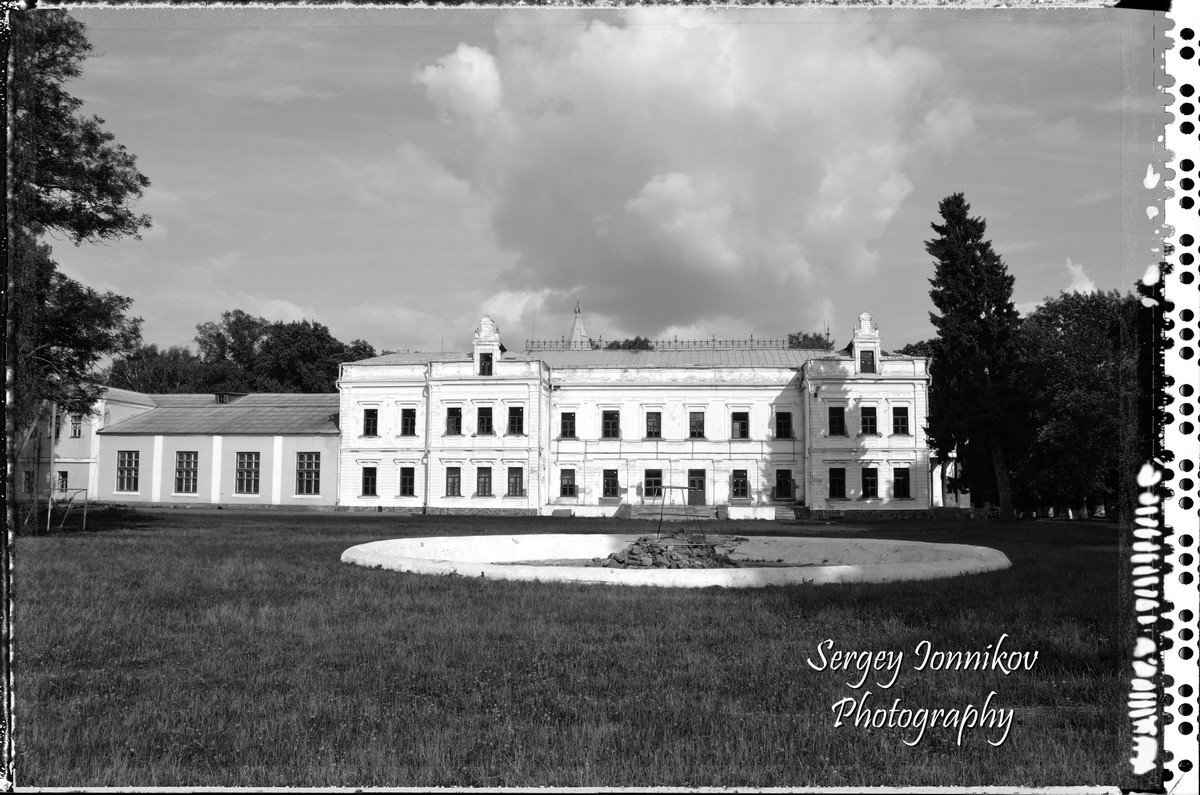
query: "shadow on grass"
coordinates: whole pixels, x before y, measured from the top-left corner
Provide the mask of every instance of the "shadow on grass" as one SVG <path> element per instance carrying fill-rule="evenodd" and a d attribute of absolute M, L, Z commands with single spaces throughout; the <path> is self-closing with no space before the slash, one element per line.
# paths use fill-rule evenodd
<path fill-rule="evenodd" d="M 20 529 L 19 535 L 26 536 L 66 535 L 82 533 L 112 532 L 122 530 L 141 530 L 156 529 L 165 517 L 160 514 L 148 513 L 124 506 L 106 506 L 89 508 L 86 512 L 78 505 L 66 510 L 56 507 L 52 512 L 48 530 L 44 506 L 40 511 L 36 519 L 32 519 Z"/>

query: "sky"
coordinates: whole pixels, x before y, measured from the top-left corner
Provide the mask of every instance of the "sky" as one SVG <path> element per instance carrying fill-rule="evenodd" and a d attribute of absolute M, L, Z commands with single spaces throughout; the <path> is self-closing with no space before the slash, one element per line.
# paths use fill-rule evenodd
<path fill-rule="evenodd" d="M 152 184 L 137 207 L 155 220 L 141 238 L 78 247 L 51 239 L 62 270 L 93 287 L 131 296 L 147 343 L 190 345 L 197 325 L 235 308 L 273 320 L 317 320 L 346 342 L 361 337 L 382 350 L 464 350 L 482 314 L 495 318 L 507 347 L 569 333 L 577 300 L 593 338 L 759 338 L 826 329 L 844 343 L 859 312 L 873 313 L 887 348 L 929 337 L 931 259 L 924 249 L 941 198 L 958 191 L 988 223 L 988 235 L 1016 278 L 1014 300 L 1023 312 L 1062 290 L 1127 289 L 1153 260 L 1154 236 L 1136 188 L 1155 153 L 1153 53 L 1162 15 L 1105 10 L 1028 12 L 801 9 L 118 9 L 75 9 L 95 49 L 71 90 L 133 154 Z"/>

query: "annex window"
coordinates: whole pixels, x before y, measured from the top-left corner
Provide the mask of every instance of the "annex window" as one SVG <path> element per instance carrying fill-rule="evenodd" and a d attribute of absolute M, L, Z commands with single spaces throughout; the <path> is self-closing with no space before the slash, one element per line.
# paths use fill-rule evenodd
<path fill-rule="evenodd" d="M 862 498 L 878 498 L 878 470 L 875 468 L 864 468 L 862 471 Z"/>
<path fill-rule="evenodd" d="M 510 497 L 520 497 L 525 496 L 523 471 L 523 467 L 508 467 L 508 485 L 506 495 Z"/>
<path fill-rule="evenodd" d="M 792 422 L 792 412 L 776 412 L 775 419 L 775 438 L 786 439 L 794 438 L 794 434 Z"/>
<path fill-rule="evenodd" d="M 56 474 L 56 490 L 61 491 L 59 492 L 68 490 L 69 472 L 67 471 L 59 470 Z"/>
<path fill-rule="evenodd" d="M 479 357 L 479 375 L 484 376 L 491 376 L 493 373 L 493 357 L 492 353 L 481 353 Z"/>
<path fill-rule="evenodd" d="M 492 471 L 491 467 L 477 467 L 477 477 L 476 496 L 484 497 L 488 497 L 492 496 Z"/>
<path fill-rule="evenodd" d="M 448 407 L 446 417 L 446 435 L 462 435 L 462 409 L 459 407 Z"/>
<path fill-rule="evenodd" d="M 566 439 L 572 439 L 576 438 L 576 417 L 575 412 L 562 412 L 560 418 L 560 437 Z"/>
<path fill-rule="evenodd" d="M 601 437 L 607 439 L 615 439 L 620 438 L 620 412 L 616 410 L 606 410 L 602 412 L 602 422 Z"/>
<path fill-rule="evenodd" d="M 415 467 L 400 467 L 399 490 L 399 496 L 415 496 Z"/>
<path fill-rule="evenodd" d="M 477 411 L 477 435 L 494 435 L 492 407 L 479 407 Z"/>
<path fill-rule="evenodd" d="M 693 411 L 689 413 L 689 438 L 695 439 L 698 438 L 704 438 L 705 434 L 704 429 L 704 411 Z"/>
<path fill-rule="evenodd" d="M 524 435 L 524 407 L 520 406 L 509 406 L 508 411 L 507 435 Z"/>
<path fill-rule="evenodd" d="M 909 435 L 909 421 L 908 408 L 896 406 L 892 410 L 892 416 L 893 422 L 892 433 L 899 435 Z"/>
<path fill-rule="evenodd" d="M 651 411 L 646 413 L 646 438 L 651 439 L 658 439 L 662 438 L 662 413 L 659 411 Z"/>
<path fill-rule="evenodd" d="M 378 435 L 378 409 L 372 408 L 368 408 L 363 410 L 363 430 L 362 435 L 368 437 L 374 437 Z"/>
<path fill-rule="evenodd" d="M 832 499 L 844 499 L 846 496 L 846 472 L 845 468 L 829 468 L 829 497 Z"/>
<path fill-rule="evenodd" d="M 23 473 L 23 493 L 29 494 L 35 492 L 36 482 L 36 475 L 34 471 L 30 470 L 25 470 Z M 117 491 L 121 490 L 119 487 Z"/>
<path fill-rule="evenodd" d="M 177 451 L 176 456 L 175 483 L 175 493 L 184 494 L 196 494 L 198 487 L 198 451 Z"/>
<path fill-rule="evenodd" d="M 906 499 L 911 497 L 911 487 L 910 470 L 907 466 L 893 469 L 893 498 Z"/>
<path fill-rule="evenodd" d="M 793 497 L 792 476 L 792 471 L 789 469 L 777 469 L 776 474 L 775 499 L 790 499 Z"/>
<path fill-rule="evenodd" d="M 575 469 L 562 469 L 560 472 L 560 497 L 577 497 L 577 488 L 575 478 Z"/>
<path fill-rule="evenodd" d="M 260 484 L 260 452 L 236 452 L 235 489 L 236 494 L 245 494 L 254 495 L 259 494 Z"/>
<path fill-rule="evenodd" d="M 845 408 L 841 406 L 831 406 L 828 410 L 829 428 L 828 432 L 830 436 L 847 436 L 847 431 L 845 421 Z"/>
<path fill-rule="evenodd" d="M 461 467 L 447 467 L 446 474 L 446 487 L 445 496 L 450 497 L 461 497 Z"/>
<path fill-rule="evenodd" d="M 606 469 L 602 471 L 602 497 L 607 498 L 618 498 L 620 492 L 618 474 L 618 470 L 614 469 Z"/>
<path fill-rule="evenodd" d="M 298 452 L 296 470 L 296 495 L 320 495 L 320 452 Z"/>
<path fill-rule="evenodd" d="M 749 439 L 749 412 L 733 412 L 731 420 L 731 438 L 736 439 Z"/>
<path fill-rule="evenodd" d="M 644 473 L 644 494 L 646 497 L 659 498 L 663 496 L 663 481 L 661 469 L 647 469 Z"/>
<path fill-rule="evenodd" d="M 117 451 L 117 492 L 137 492 L 139 484 L 139 461 L 140 455 L 139 451 Z"/>
<path fill-rule="evenodd" d="M 70 438 L 80 438 L 82 434 L 82 415 L 71 415 L 70 420 Z"/>
<path fill-rule="evenodd" d="M 865 406 L 861 408 L 861 435 L 878 435 L 876 406 Z"/>
<path fill-rule="evenodd" d="M 400 436 L 416 436 L 416 408 L 403 408 L 401 411 L 401 421 Z"/>
<path fill-rule="evenodd" d="M 860 368 L 860 373 L 876 373 L 875 358 L 875 354 L 873 350 L 863 350 L 859 352 Z"/>
<path fill-rule="evenodd" d="M 361 496 L 377 496 L 377 467 L 372 466 L 368 467 L 363 467 L 361 471 Z"/>
<path fill-rule="evenodd" d="M 749 483 L 747 475 L 748 470 L 733 470 L 731 481 L 731 490 L 730 495 L 732 499 L 749 499 Z"/>

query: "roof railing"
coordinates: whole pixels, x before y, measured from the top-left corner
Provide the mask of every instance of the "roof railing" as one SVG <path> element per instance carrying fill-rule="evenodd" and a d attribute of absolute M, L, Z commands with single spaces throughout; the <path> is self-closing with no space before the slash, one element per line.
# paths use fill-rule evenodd
<path fill-rule="evenodd" d="M 786 349 L 790 347 L 786 338 L 765 338 L 719 339 L 714 336 L 708 339 L 680 339 L 676 337 L 670 339 L 648 340 L 649 344 L 655 350 L 671 351 L 733 349 L 745 350 L 750 349 Z M 572 343 L 564 337 L 559 339 L 526 339 L 525 344 L 525 351 L 565 350 L 581 350 L 579 346 Z M 601 337 L 591 342 L 591 350 L 603 350 L 609 346 Z"/>

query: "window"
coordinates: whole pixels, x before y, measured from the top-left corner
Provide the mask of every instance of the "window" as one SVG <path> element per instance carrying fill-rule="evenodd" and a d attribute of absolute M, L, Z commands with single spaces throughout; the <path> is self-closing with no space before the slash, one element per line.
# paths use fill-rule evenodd
<path fill-rule="evenodd" d="M 859 352 L 860 364 L 860 372 L 865 373 L 875 373 L 875 354 L 873 350 L 863 350 Z"/>
<path fill-rule="evenodd" d="M 401 423 L 400 436 L 416 436 L 416 408 L 403 408 L 401 411 Z"/>
<path fill-rule="evenodd" d="M 260 476 L 260 452 L 236 452 L 236 461 L 235 493 L 240 494 L 259 494 Z"/>
<path fill-rule="evenodd" d="M 462 435 L 462 409 L 459 407 L 447 407 L 446 424 L 446 435 Z"/>
<path fill-rule="evenodd" d="M 320 495 L 320 452 L 297 452 L 296 481 L 296 495 Z"/>
<path fill-rule="evenodd" d="M 618 474 L 618 470 L 614 469 L 606 469 L 602 471 L 602 497 L 607 498 L 618 498 L 620 493 Z"/>
<path fill-rule="evenodd" d="M 198 462 L 198 452 L 192 451 L 178 451 L 176 454 L 175 493 L 182 494 L 197 494 Z"/>
<path fill-rule="evenodd" d="M 479 356 L 479 375 L 484 376 L 489 376 L 493 374 L 493 353 L 481 353 Z"/>
<path fill-rule="evenodd" d="M 646 413 L 646 438 L 651 439 L 658 439 L 662 438 L 662 415 L 660 411 L 652 411 Z"/>
<path fill-rule="evenodd" d="M 689 413 L 689 438 L 704 438 L 704 411 L 693 411 Z"/>
<path fill-rule="evenodd" d="M 80 438 L 82 434 L 82 415 L 72 415 L 70 419 L 71 427 L 70 434 L 71 438 Z"/>
<path fill-rule="evenodd" d="M 56 486 L 56 490 L 60 491 L 64 491 L 68 490 L 68 481 L 69 475 L 68 471 L 57 470 Z"/>
<path fill-rule="evenodd" d="M 378 409 L 372 408 L 363 410 L 363 436 L 374 437 L 378 435 Z"/>
<path fill-rule="evenodd" d="M 117 458 L 117 492 L 137 492 L 139 483 L 139 451 L 118 451 Z"/>
<path fill-rule="evenodd" d="M 34 471 L 30 470 L 25 470 L 23 473 L 23 492 L 28 494 L 35 492 L 36 482 L 36 475 Z"/>
<path fill-rule="evenodd" d="M 620 438 L 620 412 L 615 410 L 607 410 L 602 412 L 602 438 L 611 439 Z"/>
<path fill-rule="evenodd" d="M 909 435 L 908 411 L 908 407 L 893 407 L 892 414 L 893 424 L 892 433 L 899 435 Z"/>
<path fill-rule="evenodd" d="M 373 466 L 369 467 L 363 467 L 361 471 L 361 496 L 377 496 L 377 468 Z"/>
<path fill-rule="evenodd" d="M 910 469 L 907 467 L 893 469 L 893 497 L 900 499 L 907 499 L 911 497 L 911 490 Z"/>
<path fill-rule="evenodd" d="M 831 406 L 829 409 L 829 430 L 828 432 L 830 436 L 847 436 L 845 420 L 845 408 L 841 406 Z"/>
<path fill-rule="evenodd" d="M 560 437 L 566 439 L 571 439 L 576 438 L 576 424 L 574 412 L 562 412 L 560 419 Z"/>
<path fill-rule="evenodd" d="M 732 419 L 731 437 L 734 439 L 749 439 L 749 412 L 732 412 Z"/>
<path fill-rule="evenodd" d="M 878 470 L 875 468 L 864 468 L 862 471 L 862 498 L 878 498 Z"/>
<path fill-rule="evenodd" d="M 734 470 L 732 474 L 731 483 L 731 499 L 749 499 L 749 486 L 747 474 L 748 470 Z"/>
<path fill-rule="evenodd" d="M 445 496 L 450 497 L 461 497 L 461 467 L 447 467 L 446 474 L 446 487 Z"/>
<path fill-rule="evenodd" d="M 490 467 L 477 467 L 477 479 L 476 496 L 492 496 L 492 471 Z"/>
<path fill-rule="evenodd" d="M 845 468 L 829 468 L 829 497 L 832 499 L 844 499 L 846 496 L 846 472 Z"/>
<path fill-rule="evenodd" d="M 644 496 L 654 498 L 660 498 L 663 496 L 662 469 L 646 469 L 644 475 Z"/>
<path fill-rule="evenodd" d="M 794 438 L 794 434 L 792 422 L 792 412 L 776 412 L 775 419 L 775 434 L 776 438 Z"/>
<path fill-rule="evenodd" d="M 479 407 L 477 411 L 477 435 L 494 435 L 492 411 L 492 407 Z"/>
<path fill-rule="evenodd" d="M 574 469 L 564 469 L 560 471 L 560 497 L 577 497 L 577 490 Z"/>
<path fill-rule="evenodd" d="M 792 473 L 790 469 L 777 469 L 776 476 L 775 499 L 791 499 L 793 495 L 792 480 Z"/>
<path fill-rule="evenodd" d="M 508 414 L 507 435 L 524 435 L 524 410 L 522 406 L 510 406 L 508 410 Z"/>
<path fill-rule="evenodd" d="M 415 496 L 415 467 L 400 467 L 399 496 Z"/>
<path fill-rule="evenodd" d="M 865 406 L 861 408 L 861 435 L 877 435 L 878 431 L 877 426 L 876 408 L 873 406 Z"/>
<path fill-rule="evenodd" d="M 512 497 L 520 497 L 525 496 L 523 481 L 523 467 L 508 467 L 508 481 L 507 496 Z"/>

